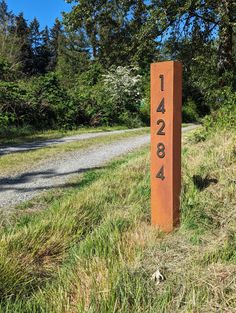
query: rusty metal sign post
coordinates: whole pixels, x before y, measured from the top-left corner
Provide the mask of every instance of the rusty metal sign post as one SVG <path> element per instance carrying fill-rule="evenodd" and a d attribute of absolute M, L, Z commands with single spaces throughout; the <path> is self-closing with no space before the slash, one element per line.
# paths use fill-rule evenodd
<path fill-rule="evenodd" d="M 179 222 L 179 214 L 181 183 L 181 135 L 182 89 L 182 66 L 180 62 L 175 61 L 159 62 L 151 64 L 151 196 L 152 224 L 157 226 L 163 231 L 168 232 L 172 231 Z"/>

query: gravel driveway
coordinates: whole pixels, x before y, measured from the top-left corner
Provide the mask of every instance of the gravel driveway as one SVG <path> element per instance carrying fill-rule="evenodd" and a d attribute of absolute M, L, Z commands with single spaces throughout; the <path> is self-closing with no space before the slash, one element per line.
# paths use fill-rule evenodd
<path fill-rule="evenodd" d="M 150 135 L 146 134 L 135 137 L 118 140 L 111 144 L 94 146 L 95 147 L 89 149 L 70 152 L 63 155 L 60 159 L 54 160 L 48 160 L 48 162 L 31 171 L 25 172 L 13 177 L 4 177 L 0 179 L 0 207 L 10 207 L 30 199 L 39 193 L 43 191 L 59 187 L 64 187 L 68 186 L 68 179 L 90 169 L 104 166 L 107 162 L 113 159 L 150 143 Z M 183 128 L 184 133 L 197 127 L 196 126 L 191 126 Z"/>
<path fill-rule="evenodd" d="M 20 152 L 35 150 L 46 147 L 65 143 L 75 142 L 87 139 L 107 136 L 113 134 L 120 134 L 128 132 L 133 132 L 139 130 L 137 129 L 129 129 L 127 130 L 120 130 L 103 132 L 87 133 L 76 135 L 55 139 L 51 139 L 20 144 L 8 146 L 0 146 L 0 156 L 3 155 Z"/>
<path fill-rule="evenodd" d="M 30 172 L 25 172 L 20 175 L 14 177 L 2 178 L 0 180 L 0 207 L 11 206 L 30 199 L 40 192 L 43 191 L 54 188 L 66 186 L 68 179 L 85 171 L 90 169 L 104 166 L 106 162 L 110 161 L 112 159 L 149 143 L 150 139 L 150 135 L 143 135 L 137 137 L 120 140 L 108 145 L 103 145 L 81 151 L 76 151 L 65 154 L 58 160 L 50 160 L 45 164 Z"/>

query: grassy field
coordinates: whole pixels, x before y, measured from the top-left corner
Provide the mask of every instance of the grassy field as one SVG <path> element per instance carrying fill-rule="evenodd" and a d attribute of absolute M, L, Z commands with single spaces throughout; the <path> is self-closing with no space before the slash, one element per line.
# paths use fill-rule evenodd
<path fill-rule="evenodd" d="M 189 313 L 236 312 L 236 198 L 236 134 L 222 132 L 203 142 L 196 142 L 196 137 L 190 134 L 184 144 L 183 155 L 183 183 L 181 221 L 181 227 L 171 234 L 167 235 L 150 226 L 149 150 L 145 149 L 114 162 L 104 169 L 88 172 L 75 183 L 73 188 L 62 191 L 21 207 L 17 214 L 2 223 L 0 250 L 0 312 L 29 313 L 37 312 L 54 313 L 72 313 L 76 312 L 103 313 L 180 313 Z M 157 285 L 151 280 L 151 276 L 159 268 L 165 277 L 164 281 Z M 39 203 L 44 210 L 37 210 Z"/>
<path fill-rule="evenodd" d="M 128 138 L 144 134 L 150 132 L 150 128 L 141 128 L 131 132 L 127 132 L 120 134 L 110 134 L 104 137 L 99 137 L 66 143 L 55 145 L 50 146 L 36 150 L 33 150 L 19 153 L 15 153 L 4 155 L 0 157 L 0 177 L 3 176 L 16 174 L 23 171 L 32 169 L 35 165 L 39 166 L 38 165 L 46 161 L 50 158 L 60 158 L 61 155 L 72 151 L 76 151 L 81 149 L 85 149 L 94 145 L 104 144 L 109 144 L 117 140 Z"/>

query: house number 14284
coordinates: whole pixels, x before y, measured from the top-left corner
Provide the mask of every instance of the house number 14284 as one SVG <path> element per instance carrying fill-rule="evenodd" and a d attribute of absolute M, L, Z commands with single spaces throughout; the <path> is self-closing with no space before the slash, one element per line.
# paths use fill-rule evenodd
<path fill-rule="evenodd" d="M 165 136 L 165 122 L 164 118 L 157 120 L 157 124 L 159 127 L 157 134 L 159 136 Z M 163 159 L 164 159 L 166 155 L 164 143 L 160 142 L 157 145 L 157 154 L 158 158 Z M 165 106 L 165 98 L 163 97 L 160 103 L 157 108 L 157 112 L 159 112 L 163 114 L 163 118 L 165 115 L 165 111 L 166 113 Z M 156 175 L 156 178 L 163 180 L 161 181 L 165 180 L 165 169 L 163 164 Z M 160 80 L 160 87 L 161 91 L 164 91 L 164 75 L 161 75 L 159 76 Z"/>

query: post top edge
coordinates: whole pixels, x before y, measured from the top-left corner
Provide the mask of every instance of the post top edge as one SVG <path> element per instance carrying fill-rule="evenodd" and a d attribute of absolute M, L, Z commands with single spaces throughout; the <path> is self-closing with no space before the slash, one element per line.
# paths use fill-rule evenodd
<path fill-rule="evenodd" d="M 153 65 L 163 64 L 167 63 L 165 64 L 182 64 L 182 62 L 178 60 L 167 60 L 169 61 L 165 61 L 155 62 L 151 63 L 151 67 Z"/>

